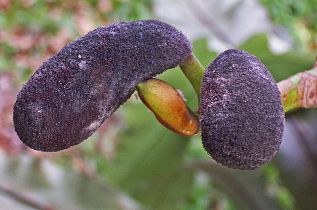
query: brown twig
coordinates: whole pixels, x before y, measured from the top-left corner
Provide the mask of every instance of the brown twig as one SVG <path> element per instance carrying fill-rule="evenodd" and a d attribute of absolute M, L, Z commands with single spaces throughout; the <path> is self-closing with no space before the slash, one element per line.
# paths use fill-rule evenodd
<path fill-rule="evenodd" d="M 202 25 L 203 25 L 216 37 L 220 40 L 226 43 L 232 45 L 230 46 L 235 46 L 234 42 L 231 39 L 221 28 L 214 20 L 209 17 L 210 18 L 205 18 L 209 16 L 203 12 L 196 4 L 198 4 L 194 1 L 190 0 L 188 1 L 186 1 L 192 13 Z"/>
<path fill-rule="evenodd" d="M 18 202 L 38 210 L 54 210 L 54 208 L 50 206 L 43 204 L 28 197 L 9 188 L 2 185 L 0 185 L 0 193 L 9 197 L 14 200 Z"/>
<path fill-rule="evenodd" d="M 240 180 L 226 169 L 216 164 L 211 161 L 201 160 L 196 160 L 192 162 L 187 166 L 191 169 L 198 170 L 206 172 L 214 178 L 219 185 L 225 191 L 231 194 L 242 207 L 246 207 L 243 205 L 246 205 L 251 209 L 265 210 L 258 203 L 251 192 L 242 184 Z"/>

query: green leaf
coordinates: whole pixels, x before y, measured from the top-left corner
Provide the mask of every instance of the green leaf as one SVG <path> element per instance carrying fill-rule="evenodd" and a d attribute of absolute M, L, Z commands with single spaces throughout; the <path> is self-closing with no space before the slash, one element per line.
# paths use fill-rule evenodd
<path fill-rule="evenodd" d="M 296 73 L 306 70 L 310 69 L 314 62 L 315 58 L 314 54 L 303 53 L 303 52 L 299 53 L 295 51 L 290 51 L 284 54 L 278 55 L 273 54 L 269 49 L 267 35 L 263 34 L 259 34 L 251 38 L 239 47 L 241 49 L 247 51 L 257 56 L 268 68 L 277 82 L 283 79 L 287 78 Z"/>
<path fill-rule="evenodd" d="M 207 39 L 198 39 L 193 42 L 193 51 L 194 53 L 205 68 L 207 68 L 212 61 L 216 58 L 217 54 L 216 52 L 212 51 L 208 48 L 208 43 Z"/>
<path fill-rule="evenodd" d="M 214 182 L 216 186 L 228 195 L 229 195 L 239 209 L 248 210 L 268 210 L 266 209 L 275 210 L 280 210 L 282 209 L 278 204 L 276 199 L 269 196 L 265 190 L 265 185 L 264 181 L 261 177 L 261 170 L 250 171 L 236 170 L 227 168 L 214 163 L 213 161 L 199 160 L 195 160 L 190 163 L 188 167 L 197 172 L 203 172 L 207 174 Z"/>
<path fill-rule="evenodd" d="M 127 129 L 121 133 L 119 138 L 121 143 L 118 150 L 117 158 L 109 167 L 109 176 L 113 182 L 122 188 L 134 198 L 152 209 L 177 209 L 178 204 L 183 202 L 184 198 L 190 192 L 192 183 L 192 173 L 184 167 L 184 156 L 189 142 L 189 138 L 176 135 L 165 128 L 157 122 L 152 114 L 146 108 L 142 103 L 131 103 L 122 110 L 127 125 Z"/>

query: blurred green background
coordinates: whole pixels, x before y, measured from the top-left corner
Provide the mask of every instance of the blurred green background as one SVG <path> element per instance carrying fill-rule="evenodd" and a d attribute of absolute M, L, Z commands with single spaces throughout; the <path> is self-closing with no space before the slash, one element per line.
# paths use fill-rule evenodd
<path fill-rule="evenodd" d="M 256 55 L 269 69 L 277 81 L 284 79 L 297 72 L 309 69 L 314 63 L 317 52 L 317 0 L 259 0 L 219 0 L 89 0 L 85 1 L 35 0 L 0 0 L 0 209 L 46 209 L 63 209 L 68 210 L 91 209 L 127 209 L 198 210 L 202 209 L 219 210 L 310 210 L 317 209 L 317 130 L 317 112 L 313 110 L 299 110 L 287 115 L 285 132 L 281 149 L 272 162 L 255 171 L 231 170 L 213 162 L 203 149 L 199 135 L 189 138 L 176 135 L 161 126 L 135 95 L 101 126 L 94 135 L 80 145 L 59 153 L 43 153 L 32 151 L 24 146 L 15 134 L 12 121 L 12 108 L 17 92 L 32 73 L 49 57 L 58 51 L 67 43 L 97 27 L 115 22 L 142 19 L 159 19 L 171 24 L 184 32 L 191 39 L 195 53 L 205 67 L 223 50 L 229 48 L 240 48 Z M 189 106 L 197 108 L 197 98 L 189 83 L 177 67 L 158 76 L 184 92 Z"/>

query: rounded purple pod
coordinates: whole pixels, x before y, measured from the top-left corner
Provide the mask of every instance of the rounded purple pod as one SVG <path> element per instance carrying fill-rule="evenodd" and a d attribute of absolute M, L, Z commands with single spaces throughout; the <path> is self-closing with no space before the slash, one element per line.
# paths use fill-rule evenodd
<path fill-rule="evenodd" d="M 69 44 L 56 54 L 47 60 L 30 78 L 19 93 L 15 104 L 13 117 L 15 129 L 20 139 L 29 147 L 36 150 L 51 152 L 66 149 L 81 142 L 94 133 L 99 126 L 123 103 L 129 98 L 134 91 L 137 83 L 141 82 L 178 65 L 191 54 L 191 45 L 183 34 L 170 25 L 156 20 L 143 20 L 145 21 L 123 22 L 97 28 Z"/>
<path fill-rule="evenodd" d="M 236 49 L 232 49 L 224 52 L 217 57 L 210 65 L 206 71 L 203 79 L 201 93 L 201 105 L 200 103 L 202 141 L 205 149 L 217 162 L 229 167 L 239 169 L 254 169 L 271 160 L 278 150 L 281 142 L 284 126 L 284 114 L 279 91 L 277 85 L 267 69 L 256 57 L 246 52 Z"/>

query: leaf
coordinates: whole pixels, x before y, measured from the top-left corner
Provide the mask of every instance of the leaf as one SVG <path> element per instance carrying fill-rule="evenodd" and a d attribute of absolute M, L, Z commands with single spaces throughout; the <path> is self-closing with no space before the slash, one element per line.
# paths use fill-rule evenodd
<path fill-rule="evenodd" d="M 268 68 L 272 74 L 275 80 L 279 81 L 287 78 L 296 73 L 306 70 L 311 69 L 315 59 L 315 55 L 301 52 L 291 51 L 284 54 L 279 55 L 275 55 L 269 50 L 268 46 L 268 42 L 267 35 L 263 34 L 260 34 L 255 36 L 250 38 L 250 39 L 240 46 L 240 49 L 247 51 L 257 56 L 261 62 L 263 62 Z"/>
<path fill-rule="evenodd" d="M 186 151 L 187 146 L 189 142 L 189 138 L 176 135 L 159 124 L 151 113 L 147 111 L 144 105 L 140 103 L 131 103 L 122 110 L 127 123 L 127 129 L 120 134 L 121 143 L 117 152 L 117 159 L 108 167 L 108 173 L 111 180 L 126 191 L 134 198 L 152 209 L 177 209 L 178 204 L 183 202 L 184 198 L 190 191 L 192 183 L 192 173 L 185 168 L 183 163 L 184 159 L 183 155 Z"/>
<path fill-rule="evenodd" d="M 198 39 L 193 42 L 193 49 L 194 53 L 200 61 L 205 68 L 207 68 L 212 61 L 216 58 L 217 54 L 216 52 L 212 51 L 208 48 L 208 43 L 207 39 Z"/>
<path fill-rule="evenodd" d="M 188 167 L 197 172 L 201 171 L 207 173 L 212 180 L 215 181 L 215 185 L 223 191 L 232 198 L 239 209 L 248 210 L 268 210 L 266 209 L 275 210 L 279 210 L 281 209 L 275 199 L 269 196 L 265 191 L 265 186 L 263 181 L 260 176 L 261 175 L 260 170 L 251 171 L 247 171 L 237 170 L 226 168 L 219 165 L 212 161 L 197 160 L 191 162 Z"/>

